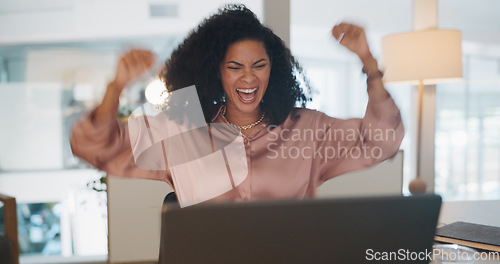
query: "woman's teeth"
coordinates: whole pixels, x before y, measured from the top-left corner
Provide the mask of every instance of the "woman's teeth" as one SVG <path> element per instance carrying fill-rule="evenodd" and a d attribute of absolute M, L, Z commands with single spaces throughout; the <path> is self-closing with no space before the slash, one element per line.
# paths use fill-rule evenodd
<path fill-rule="evenodd" d="M 253 88 L 249 89 L 237 89 L 238 92 L 240 92 L 248 94 L 255 92 L 257 89 L 258 88 Z"/>
<path fill-rule="evenodd" d="M 240 99 L 241 99 L 242 102 L 247 103 L 251 103 L 255 100 L 257 88 L 249 88 L 247 89 L 236 89 Z"/>

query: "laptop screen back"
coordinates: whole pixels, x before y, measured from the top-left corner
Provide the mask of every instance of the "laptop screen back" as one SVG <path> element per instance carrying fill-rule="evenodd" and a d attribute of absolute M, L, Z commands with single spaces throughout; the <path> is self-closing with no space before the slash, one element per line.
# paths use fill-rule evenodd
<path fill-rule="evenodd" d="M 442 198 L 433 195 L 425 196 L 356 198 L 317 200 L 273 201 L 263 202 L 198 205 L 181 209 L 170 206 L 166 206 L 162 215 L 162 227 L 160 257 L 160 263 L 322 263 L 363 263 L 378 260 L 391 260 L 395 263 L 407 260 L 413 260 L 417 263 L 429 263 L 428 257 L 431 250 Z"/>

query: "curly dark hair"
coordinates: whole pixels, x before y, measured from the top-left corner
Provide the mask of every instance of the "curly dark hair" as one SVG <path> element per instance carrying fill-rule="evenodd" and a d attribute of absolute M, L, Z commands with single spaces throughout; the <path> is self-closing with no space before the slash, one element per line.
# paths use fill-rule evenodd
<path fill-rule="evenodd" d="M 310 89 L 309 83 L 303 72 L 302 68 L 281 39 L 268 28 L 261 23 L 253 12 L 243 5 L 228 5 L 220 9 L 215 14 L 204 20 L 195 30 L 191 31 L 183 42 L 173 52 L 170 58 L 166 62 L 167 72 L 163 75 L 168 91 L 174 91 L 195 84 L 206 122 L 209 123 L 216 114 L 221 104 L 224 104 L 224 92 L 220 78 L 219 66 L 225 56 L 226 51 L 231 44 L 244 40 L 256 40 L 263 43 L 272 63 L 268 87 L 261 103 L 261 108 L 265 113 L 269 124 L 280 125 L 299 102 L 303 108 L 311 98 L 305 94 L 301 84 L 307 89 L 309 95 Z"/>

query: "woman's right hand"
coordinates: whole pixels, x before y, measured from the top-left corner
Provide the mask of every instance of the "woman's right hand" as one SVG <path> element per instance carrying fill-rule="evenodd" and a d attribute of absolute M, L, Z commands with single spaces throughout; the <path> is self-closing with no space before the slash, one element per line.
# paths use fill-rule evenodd
<path fill-rule="evenodd" d="M 132 80 L 140 76 L 141 75 L 152 66 L 155 60 L 155 55 L 151 52 L 147 50 L 133 49 L 124 54 L 119 60 L 118 63 L 114 80 L 112 83 L 115 88 L 120 93 L 127 84 Z"/>
<path fill-rule="evenodd" d="M 104 97 L 100 105 L 96 109 L 94 113 L 93 119 L 97 121 L 106 120 L 110 116 L 115 116 L 118 110 L 120 94 L 125 86 L 132 80 L 140 76 L 148 69 L 152 66 L 155 60 L 155 56 L 151 51 L 135 49 L 127 52 L 119 59 L 114 80 L 108 84 Z"/>

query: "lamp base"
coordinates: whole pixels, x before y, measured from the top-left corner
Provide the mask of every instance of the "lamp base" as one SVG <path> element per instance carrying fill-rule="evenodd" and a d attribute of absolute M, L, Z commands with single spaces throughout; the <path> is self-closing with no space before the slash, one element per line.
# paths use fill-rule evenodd
<path fill-rule="evenodd" d="M 423 180 L 420 179 L 420 177 L 417 177 L 411 181 L 409 185 L 409 191 L 413 194 L 421 194 L 425 193 L 427 185 L 426 184 Z"/>

